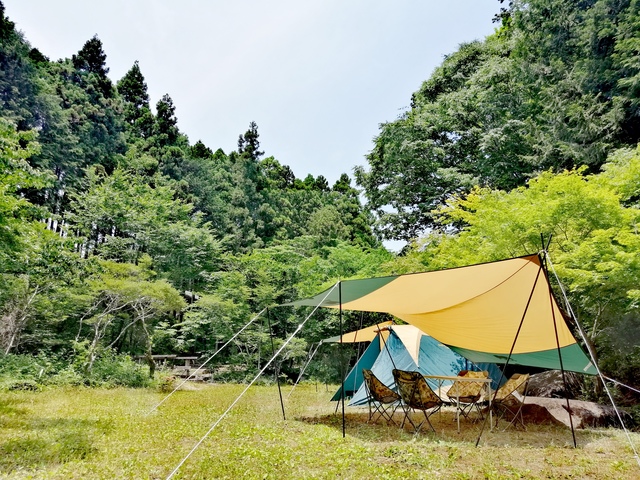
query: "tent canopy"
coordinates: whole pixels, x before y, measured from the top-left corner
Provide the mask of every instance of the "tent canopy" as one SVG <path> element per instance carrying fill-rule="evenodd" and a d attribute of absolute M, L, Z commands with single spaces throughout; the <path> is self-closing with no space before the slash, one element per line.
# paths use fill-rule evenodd
<path fill-rule="evenodd" d="M 385 322 L 386 326 L 383 330 L 378 327 L 378 335 L 374 338 L 369 346 L 346 377 L 344 383 L 346 396 L 353 395 L 349 405 L 359 405 L 367 402 L 367 396 L 363 383 L 362 368 L 371 369 L 377 377 L 387 385 L 394 385 L 392 369 L 397 368 L 405 370 L 419 371 L 425 374 L 454 376 L 462 369 L 470 368 L 469 363 L 461 356 L 412 325 L 391 325 L 392 322 Z M 359 338 L 363 341 L 361 333 L 370 329 L 366 329 L 344 334 L 344 338 Z M 341 398 L 341 386 L 331 400 L 335 401 Z M 437 388 L 437 382 L 433 380 L 432 388 Z"/>
<path fill-rule="evenodd" d="M 343 281 L 327 295 L 328 290 L 313 297 L 286 304 L 297 306 L 318 306 L 354 310 L 389 313 L 416 327 L 470 360 L 476 362 L 505 363 L 510 352 L 512 356 L 508 363 L 560 369 L 558 347 L 561 352 L 563 369 L 595 375 L 596 370 L 575 340 L 553 295 L 539 256 L 535 254 L 517 258 L 432 272 Z"/>

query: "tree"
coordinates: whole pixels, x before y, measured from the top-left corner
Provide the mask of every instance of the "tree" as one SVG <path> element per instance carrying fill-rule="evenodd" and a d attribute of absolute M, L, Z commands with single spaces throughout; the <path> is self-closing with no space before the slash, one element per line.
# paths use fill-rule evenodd
<path fill-rule="evenodd" d="M 155 365 L 152 355 L 153 344 L 152 331 L 155 323 L 168 313 L 181 310 L 185 305 L 184 300 L 170 284 L 162 280 L 153 280 L 153 273 L 149 268 L 149 260 L 141 259 L 140 266 L 104 261 L 100 262 L 101 270 L 89 283 L 93 300 L 89 308 L 82 317 L 76 341 L 80 341 L 84 326 L 89 326 L 91 331 L 87 371 L 90 371 L 101 347 L 115 347 L 129 330 L 137 328 L 141 335 L 145 357 L 150 369 L 150 376 L 154 377 Z M 110 340 L 109 345 L 104 345 L 104 341 L 108 336 Z M 134 349 L 140 346 L 133 344 L 129 348 Z"/>
<path fill-rule="evenodd" d="M 249 128 L 244 135 L 240 135 L 238 141 L 238 153 L 256 162 L 265 153 L 259 150 L 260 145 L 259 140 L 258 125 L 253 121 L 249 124 Z"/>
<path fill-rule="evenodd" d="M 113 86 L 110 80 L 107 76 L 109 69 L 106 65 L 106 54 L 104 53 L 102 43 L 95 34 L 91 39 L 86 42 L 81 50 L 77 54 L 72 56 L 72 62 L 75 69 L 82 75 L 88 75 L 93 74 L 97 79 L 97 84 L 104 96 L 107 98 L 113 97 Z"/>
<path fill-rule="evenodd" d="M 106 175 L 98 169 L 88 169 L 88 190 L 75 194 L 72 198 L 72 212 L 68 216 L 68 221 L 86 240 L 85 248 L 96 253 L 105 250 L 104 254 L 109 258 L 134 262 L 143 253 L 151 253 L 159 241 L 166 241 L 159 232 L 163 225 L 173 222 L 188 222 L 192 206 L 174 198 L 176 193 L 161 176 L 150 178 L 121 169 L 116 169 L 112 175 Z"/>
<path fill-rule="evenodd" d="M 5 271 L 12 270 L 11 264 L 16 260 L 18 253 L 28 247 L 27 240 L 30 231 L 35 228 L 34 222 L 44 213 L 21 195 L 22 190 L 30 189 L 39 190 L 49 185 L 51 179 L 48 175 L 33 168 L 27 163 L 27 159 L 39 151 L 39 146 L 35 140 L 36 136 L 34 131 L 22 132 L 16 132 L 16 126 L 0 117 L 0 263 Z"/>
<path fill-rule="evenodd" d="M 512 2 L 500 15 L 504 22 L 498 31 L 483 41 L 464 44 L 444 61 L 412 96 L 411 108 L 396 121 L 382 124 L 373 149 L 367 157 L 368 169 L 360 167 L 355 170 L 356 180 L 364 189 L 368 206 L 377 216 L 376 229 L 384 238 L 409 240 L 437 226 L 432 211 L 447 202 L 453 196 L 465 193 L 475 186 L 509 190 L 525 184 L 529 178 L 550 169 L 556 172 L 584 165 L 595 174 L 605 161 L 609 152 L 629 142 L 634 144 L 639 141 L 632 86 L 638 68 L 634 33 L 637 29 L 638 2 L 613 2 L 606 0 L 551 2 L 544 0 L 530 0 L 525 2 Z"/>
<path fill-rule="evenodd" d="M 152 134 L 154 121 L 153 115 L 150 109 L 146 83 L 139 67 L 138 61 L 135 61 L 133 66 L 117 84 L 117 90 L 125 104 L 124 111 L 124 119 L 134 135 L 144 138 L 148 138 Z"/>
<path fill-rule="evenodd" d="M 154 134 L 156 141 L 159 146 L 166 146 L 175 144 L 179 135 L 179 131 L 177 127 L 177 119 L 175 115 L 175 107 L 171 98 L 167 93 L 156 103 L 156 116 Z"/>

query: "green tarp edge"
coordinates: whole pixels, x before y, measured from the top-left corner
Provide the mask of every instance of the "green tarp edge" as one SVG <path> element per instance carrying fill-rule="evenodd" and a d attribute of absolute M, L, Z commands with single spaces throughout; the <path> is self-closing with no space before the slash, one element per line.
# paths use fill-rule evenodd
<path fill-rule="evenodd" d="M 519 365 L 537 367 L 548 369 L 560 370 L 560 363 L 557 349 L 552 349 L 536 352 L 513 354 L 509 360 L 509 365 Z M 562 360 L 564 370 L 591 375 L 597 375 L 597 370 L 577 343 L 560 349 Z M 503 364 L 507 362 L 508 354 L 497 354 L 466 349 L 448 345 L 452 350 L 471 361 L 475 363 L 494 363 Z"/>
<path fill-rule="evenodd" d="M 342 298 L 342 305 L 358 299 L 384 286 L 396 279 L 398 276 L 385 277 L 365 279 L 347 280 L 341 282 Z M 327 289 L 321 293 L 310 298 L 283 304 L 282 306 L 305 306 L 340 307 L 340 289 L 332 287 Z M 327 294 L 332 288 L 333 290 L 327 297 Z"/>

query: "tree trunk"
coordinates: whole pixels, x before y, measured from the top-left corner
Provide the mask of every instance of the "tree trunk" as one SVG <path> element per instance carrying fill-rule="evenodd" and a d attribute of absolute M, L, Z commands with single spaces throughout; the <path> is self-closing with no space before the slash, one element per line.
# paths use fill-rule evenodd
<path fill-rule="evenodd" d="M 145 335 L 146 346 L 145 359 L 149 367 L 149 375 L 152 380 L 155 374 L 156 365 L 152 355 L 152 345 L 151 336 L 148 329 L 144 318 L 142 318 L 141 321 Z"/>

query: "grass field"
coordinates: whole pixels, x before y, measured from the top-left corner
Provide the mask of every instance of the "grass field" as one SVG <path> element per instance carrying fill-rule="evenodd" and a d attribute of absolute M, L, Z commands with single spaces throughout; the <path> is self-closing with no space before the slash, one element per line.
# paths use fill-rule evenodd
<path fill-rule="evenodd" d="M 288 398 L 291 387 L 284 387 L 286 421 L 282 414 L 277 387 L 253 386 L 247 392 L 173 477 L 177 479 L 426 479 L 430 478 L 463 479 L 629 479 L 640 478 L 640 469 L 622 431 L 614 429 L 577 430 L 578 448 L 573 448 L 571 433 L 566 427 L 547 425 L 529 425 L 526 432 L 513 429 L 486 431 L 475 448 L 480 425 L 463 421 L 461 434 L 457 432 L 451 411 L 432 416 L 437 433 L 413 433 L 383 423 L 367 424 L 368 410 L 347 408 L 346 439 L 343 435 L 341 411 L 334 415 L 335 405 L 328 401 L 333 392 L 322 385 L 299 385 Z M 240 385 L 195 385 L 190 390 L 176 392 L 156 412 L 148 413 L 165 395 L 144 389 L 55 389 L 36 392 L 0 392 L 0 479 L 165 479 L 245 388 Z M 640 435 L 635 433 L 630 435 L 638 449 Z"/>

